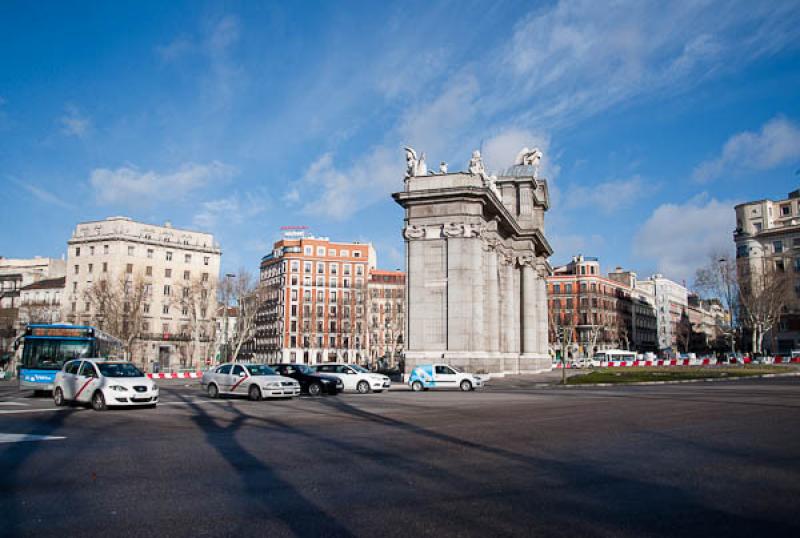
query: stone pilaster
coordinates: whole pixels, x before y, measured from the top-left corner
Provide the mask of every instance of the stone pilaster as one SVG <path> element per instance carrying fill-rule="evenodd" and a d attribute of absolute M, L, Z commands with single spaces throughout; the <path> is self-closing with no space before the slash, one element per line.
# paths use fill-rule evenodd
<path fill-rule="evenodd" d="M 523 316 L 522 325 L 523 329 L 523 347 L 522 352 L 525 354 L 537 353 L 537 347 L 536 343 L 538 330 L 537 317 L 537 297 L 536 274 L 530 259 L 523 258 L 521 261 L 522 267 L 522 283 L 523 289 L 522 296 L 523 306 L 522 310 Z"/>
<path fill-rule="evenodd" d="M 518 305 L 514 292 L 514 267 L 513 258 L 509 257 L 503 259 L 503 270 L 504 274 L 503 291 L 503 351 L 510 353 L 514 351 L 516 336 L 516 325 Z"/>
<path fill-rule="evenodd" d="M 487 330 L 487 343 L 488 351 L 493 352 L 499 351 L 500 347 L 499 337 L 500 331 L 500 302 L 498 280 L 498 255 L 494 246 L 490 245 L 488 249 L 485 253 L 487 262 L 486 284 L 487 294 L 487 309 L 488 319 L 486 324 Z"/>

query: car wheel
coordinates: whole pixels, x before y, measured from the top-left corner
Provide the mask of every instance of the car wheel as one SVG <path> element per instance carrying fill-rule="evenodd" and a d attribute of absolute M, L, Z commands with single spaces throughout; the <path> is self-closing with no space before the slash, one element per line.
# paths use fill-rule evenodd
<path fill-rule="evenodd" d="M 261 391 L 259 387 L 255 385 L 251 385 L 248 391 L 248 396 L 251 401 L 260 401 L 262 397 Z"/>
<path fill-rule="evenodd" d="M 92 408 L 96 411 L 103 411 L 107 409 L 105 399 L 102 392 L 98 390 L 94 393 L 92 397 L 91 404 Z"/>
<path fill-rule="evenodd" d="M 59 407 L 65 405 L 65 402 L 63 394 L 61 388 L 56 388 L 53 394 L 54 404 Z"/>
<path fill-rule="evenodd" d="M 320 395 L 322 390 L 320 384 L 316 383 L 311 383 L 308 387 L 308 391 L 309 395 L 314 396 L 318 396 Z"/>
<path fill-rule="evenodd" d="M 417 391 L 422 391 L 424 387 L 423 386 L 422 382 L 418 381 L 414 381 L 412 384 L 412 390 L 416 392 Z"/>
<path fill-rule="evenodd" d="M 364 381 L 362 381 L 357 384 L 357 389 L 358 393 L 363 394 L 367 394 L 370 390 L 370 388 L 368 382 Z"/>
<path fill-rule="evenodd" d="M 467 380 L 463 380 L 460 384 L 460 389 L 465 392 L 468 391 L 472 390 L 472 386 L 471 382 Z"/>
<path fill-rule="evenodd" d="M 207 392 L 209 397 L 213 399 L 215 399 L 219 397 L 219 391 L 217 385 L 213 383 L 208 385 Z"/>

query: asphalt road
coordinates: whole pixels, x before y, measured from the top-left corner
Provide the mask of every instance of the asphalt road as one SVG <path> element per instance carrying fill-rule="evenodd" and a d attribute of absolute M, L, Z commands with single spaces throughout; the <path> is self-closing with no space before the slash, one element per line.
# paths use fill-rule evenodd
<path fill-rule="evenodd" d="M 162 384 L 162 402 L 156 410 L 114 410 L 102 413 L 76 408 L 55 410 L 48 399 L 26 397 L 7 384 L 0 391 L 0 536 L 368 536 L 460 535 L 465 536 L 800 536 L 800 381 L 779 379 L 639 387 L 558 389 L 530 387 L 511 378 L 476 393 L 395 392 L 281 401 L 209 400 L 195 387 Z M 10 434 L 49 436 L 57 439 L 16 442 Z"/>

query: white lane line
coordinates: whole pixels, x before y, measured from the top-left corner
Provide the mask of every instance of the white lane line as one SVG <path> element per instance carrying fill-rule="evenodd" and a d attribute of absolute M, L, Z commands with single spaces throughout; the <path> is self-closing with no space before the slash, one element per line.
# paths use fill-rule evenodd
<path fill-rule="evenodd" d="M 180 405 L 187 406 L 185 405 L 206 404 L 218 404 L 225 403 L 228 401 L 237 401 L 235 400 L 192 400 L 194 401 L 178 402 L 159 402 L 158 405 L 159 407 L 169 405 Z"/>
<path fill-rule="evenodd" d="M 0 401 L 0 405 L 13 406 L 30 406 L 30 404 L 28 403 L 17 402 L 5 401 Z"/>
<path fill-rule="evenodd" d="M 33 409 L 11 410 L 0 410 L 0 415 L 13 414 L 26 413 L 43 412 L 60 411 L 64 411 L 70 408 L 62 407 L 60 408 L 53 408 Z"/>
<path fill-rule="evenodd" d="M 62 436 L 47 436 L 43 435 L 21 434 L 0 433 L 0 443 L 8 443 L 23 442 L 36 441 L 59 440 L 66 439 Z"/>

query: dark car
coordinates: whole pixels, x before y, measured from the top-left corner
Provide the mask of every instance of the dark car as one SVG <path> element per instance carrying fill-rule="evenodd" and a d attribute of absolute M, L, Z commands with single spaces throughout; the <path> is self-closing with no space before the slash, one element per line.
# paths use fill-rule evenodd
<path fill-rule="evenodd" d="M 314 396 L 325 394 L 336 395 L 344 389 L 342 381 L 336 377 L 318 373 L 305 364 L 285 363 L 271 364 L 270 367 L 275 370 L 281 375 L 292 378 L 299 382 L 302 392 Z"/>

